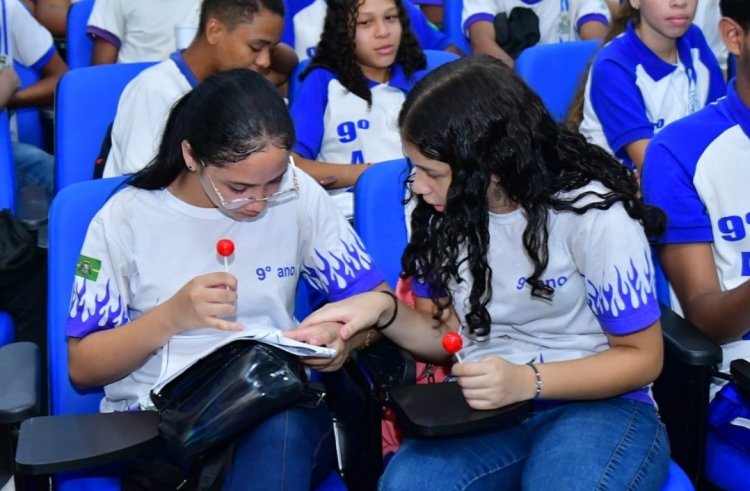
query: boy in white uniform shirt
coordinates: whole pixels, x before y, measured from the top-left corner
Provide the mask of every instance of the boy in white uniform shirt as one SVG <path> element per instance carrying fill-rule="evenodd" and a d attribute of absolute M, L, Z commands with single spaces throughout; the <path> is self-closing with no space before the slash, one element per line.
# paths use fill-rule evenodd
<path fill-rule="evenodd" d="M 197 26 L 201 0 L 96 0 L 87 27 L 87 34 L 95 40 L 92 55 L 92 64 L 126 63 L 165 60 L 175 48 L 175 27 L 184 24 Z"/>

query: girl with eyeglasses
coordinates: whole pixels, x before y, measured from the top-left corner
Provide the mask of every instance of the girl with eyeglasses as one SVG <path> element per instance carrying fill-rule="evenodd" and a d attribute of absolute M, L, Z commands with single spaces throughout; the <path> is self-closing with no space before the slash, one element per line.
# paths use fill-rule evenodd
<path fill-rule="evenodd" d="M 165 367 L 171 348 L 199 352 L 225 336 L 254 323 L 291 330 L 297 323 L 293 315 L 296 286 L 302 275 L 327 298 L 334 300 L 372 289 L 384 281 L 359 240 L 326 192 L 306 174 L 296 170 L 290 156 L 295 132 L 283 99 L 269 82 L 256 72 L 240 69 L 213 76 L 180 99 L 170 113 L 156 158 L 108 201 L 91 222 L 81 253 L 81 266 L 75 279 L 68 328 L 71 380 L 80 387 L 105 385 L 102 411 L 136 410 L 150 407 L 149 393 Z M 314 408 L 292 407 L 254 427 L 238 440 L 233 462 L 227 474 L 224 489 L 271 489 L 283 481 L 288 489 L 308 490 L 327 476 L 336 461 L 330 415 L 324 404 Z M 337 352 L 335 359 L 315 359 L 310 364 L 325 371 L 339 368 L 353 347 L 362 343 L 364 336 L 350 342 L 330 341 Z M 227 273 L 215 249 L 218 239 L 231 239 L 236 246 Z"/>

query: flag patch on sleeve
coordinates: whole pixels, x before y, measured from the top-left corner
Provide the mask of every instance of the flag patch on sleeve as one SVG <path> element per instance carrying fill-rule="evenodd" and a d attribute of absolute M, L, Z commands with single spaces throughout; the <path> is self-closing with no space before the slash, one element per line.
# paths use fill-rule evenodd
<path fill-rule="evenodd" d="M 101 261 L 97 259 L 83 255 L 80 255 L 76 267 L 76 275 L 85 279 L 93 281 L 96 281 L 101 268 Z"/>

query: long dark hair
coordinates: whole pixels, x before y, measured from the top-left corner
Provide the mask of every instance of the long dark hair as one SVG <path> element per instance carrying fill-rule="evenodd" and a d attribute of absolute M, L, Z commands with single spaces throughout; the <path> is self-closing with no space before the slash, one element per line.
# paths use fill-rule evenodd
<path fill-rule="evenodd" d="M 182 141 L 188 141 L 195 157 L 206 164 L 223 167 L 244 159 L 270 145 L 284 149 L 291 149 L 294 143 L 294 128 L 285 103 L 278 91 L 261 75 L 248 69 L 234 69 L 211 76 L 177 102 L 170 112 L 156 156 L 151 163 L 131 178 L 128 183 L 133 186 L 144 189 L 161 189 L 172 183 L 186 168 L 182 150 Z"/>
<path fill-rule="evenodd" d="M 636 27 L 640 22 L 640 12 L 632 6 L 628 0 L 624 2 L 617 7 L 607 33 L 604 38 L 601 46 L 605 45 L 625 31 L 629 22 L 633 22 Z M 581 77 L 576 93 L 565 117 L 565 123 L 567 127 L 573 131 L 578 131 L 583 118 L 585 90 L 591 67 L 591 62 Z"/>
<path fill-rule="evenodd" d="M 528 221 L 521 240 L 535 270 L 527 280 L 533 296 L 550 299 L 555 291 L 540 279 L 548 264 L 548 218 L 550 211 L 569 211 L 580 214 L 592 209 L 607 209 L 619 201 L 631 217 L 641 222 L 649 234 L 659 233 L 665 224 L 662 211 L 642 204 L 637 183 L 630 171 L 615 160 L 605 151 L 555 123 L 538 96 L 504 64 L 488 55 L 459 60 L 437 69 L 417 84 L 407 97 L 399 117 L 402 139 L 414 145 L 424 157 L 447 163 L 452 173 L 444 213 L 439 213 L 419 197 L 412 218 L 412 236 L 402 259 L 403 274 L 426 282 L 434 289 L 433 300 L 438 309 L 435 318 L 439 319 L 453 301 L 449 285 L 463 281 L 459 274 L 459 265 L 466 260 L 472 281 L 466 320 L 470 331 L 480 335 L 489 334 L 490 317 L 486 307 L 492 296 L 491 281 L 493 272 L 488 262 L 489 238 L 489 217 L 488 192 L 492 176 L 497 177 L 508 196 L 520 206 Z M 601 193 L 588 191 L 571 198 L 560 197 L 559 193 L 576 190 L 593 181 L 601 182 L 609 191 Z M 441 303 L 439 297 L 447 294 L 448 302 Z"/>
<path fill-rule="evenodd" d="M 366 79 L 357 61 L 355 53 L 355 39 L 358 9 L 366 0 L 328 0 L 327 11 L 323 30 L 316 52 L 309 65 L 299 77 L 303 80 L 311 70 L 318 67 L 326 68 L 335 73 L 343 86 L 348 90 L 368 102 L 368 107 L 372 102 L 372 96 Z M 408 14 L 404 7 L 402 0 L 393 0 L 397 8 L 402 32 L 395 62 L 401 66 L 408 78 L 415 72 L 426 67 L 426 58 L 411 28 Z"/>

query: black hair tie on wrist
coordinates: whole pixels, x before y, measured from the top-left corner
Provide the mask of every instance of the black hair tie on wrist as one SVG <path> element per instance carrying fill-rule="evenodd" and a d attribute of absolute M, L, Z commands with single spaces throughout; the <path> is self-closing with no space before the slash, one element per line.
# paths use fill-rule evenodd
<path fill-rule="evenodd" d="M 392 317 L 382 326 L 377 325 L 373 328 L 379 331 L 382 331 L 392 325 L 396 318 L 398 313 L 398 300 L 396 296 L 392 293 L 388 291 L 379 290 L 379 292 L 387 295 L 391 297 L 394 303 L 394 308 Z"/>

